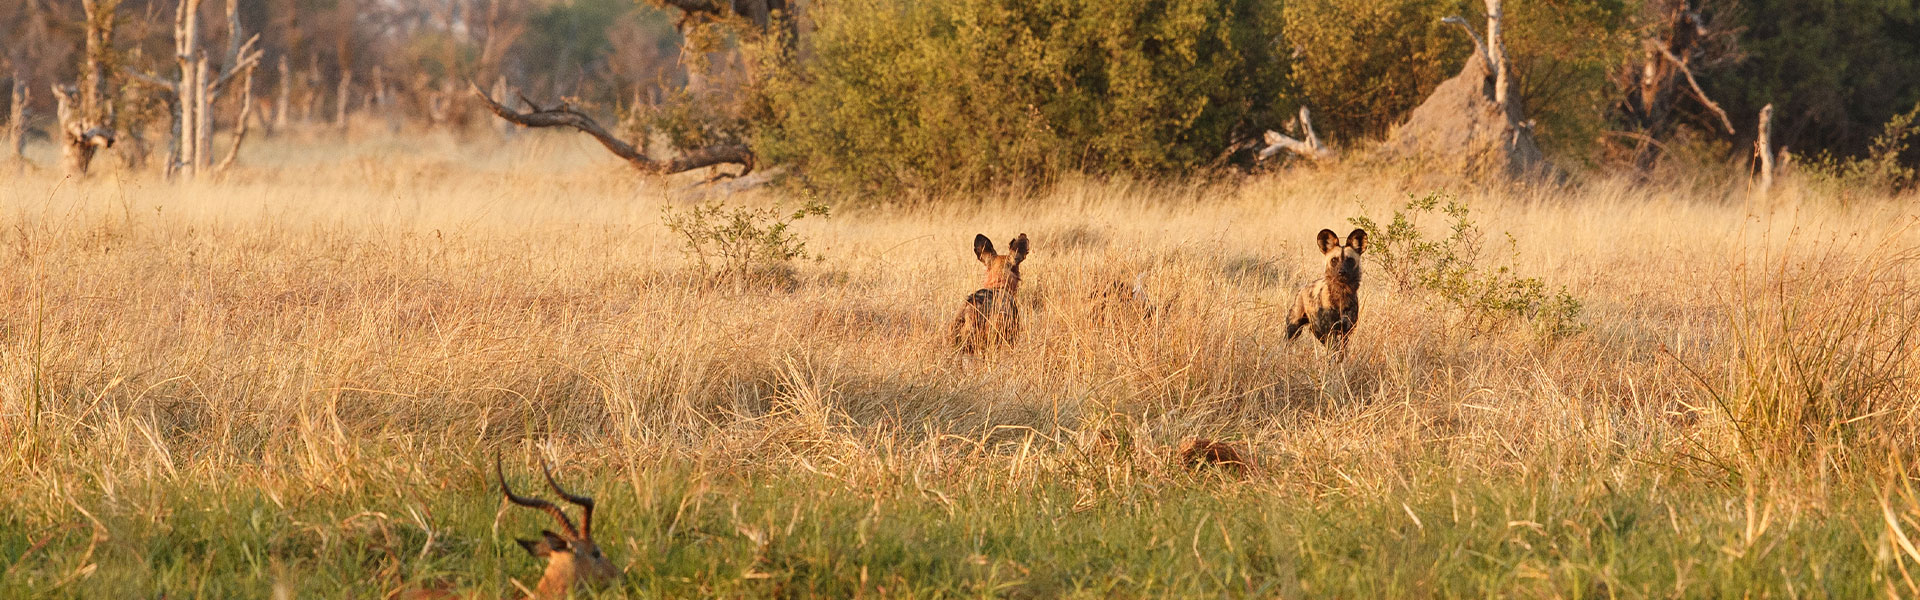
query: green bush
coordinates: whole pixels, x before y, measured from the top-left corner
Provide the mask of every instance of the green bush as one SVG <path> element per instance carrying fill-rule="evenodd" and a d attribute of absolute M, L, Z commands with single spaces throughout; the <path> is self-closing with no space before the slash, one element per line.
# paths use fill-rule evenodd
<path fill-rule="evenodd" d="M 1902 156 L 1913 148 L 1911 138 L 1920 133 L 1920 102 L 1906 113 L 1894 116 L 1883 126 L 1882 133 L 1874 137 L 1868 152 L 1864 157 L 1840 158 L 1823 151 L 1807 163 L 1807 171 L 1814 184 L 1842 195 L 1862 194 L 1875 195 L 1891 194 L 1913 187 L 1916 183 L 1916 167 L 1902 162 Z"/>
<path fill-rule="evenodd" d="M 1397 209 L 1384 227 L 1366 215 L 1350 218 L 1348 222 L 1369 232 L 1366 259 L 1402 292 L 1423 291 L 1461 314 L 1463 324 L 1476 332 L 1483 332 L 1515 319 L 1523 319 L 1546 337 L 1558 337 L 1579 331 L 1582 303 L 1561 287 L 1551 288 L 1539 278 L 1518 276 L 1509 264 L 1491 265 L 1484 247 L 1484 234 L 1472 220 L 1470 208 L 1451 195 L 1435 192 L 1417 198 L 1410 195 L 1408 203 Z M 1438 212 L 1446 216 L 1447 236 L 1430 239 L 1420 225 L 1420 219 Z M 1509 248 L 1514 242 L 1508 235 Z"/>
<path fill-rule="evenodd" d="M 816 28 L 803 38 L 802 59 L 778 70 L 763 83 L 770 126 L 755 143 L 771 159 L 796 165 L 813 185 L 845 192 L 887 195 L 904 190 L 933 191 L 1041 183 L 1063 172 L 1158 174 L 1182 172 L 1216 162 L 1227 147 L 1273 125 L 1293 107 L 1286 84 L 1288 61 L 1279 43 L 1279 12 L 1272 3 L 1259 0 L 853 0 L 816 5 L 811 12 Z"/>
<path fill-rule="evenodd" d="M 684 239 L 683 252 L 694 259 L 705 275 L 739 283 L 756 276 L 789 277 L 792 260 L 807 258 L 806 240 L 789 230 L 792 222 L 811 216 L 829 216 L 829 207 L 812 201 L 789 214 L 776 207 L 750 207 L 730 206 L 721 201 L 712 201 L 679 212 L 670 206 L 663 207 L 662 221 L 668 229 Z"/>
<path fill-rule="evenodd" d="M 1471 42 L 1456 28 L 1439 22 L 1444 16 L 1465 14 L 1463 2 L 1454 0 L 1296 0 L 1285 4 L 1285 42 L 1297 53 L 1293 75 L 1303 101 L 1313 109 L 1316 127 L 1332 136 L 1347 139 L 1380 136 L 1420 103 L 1441 82 L 1455 74 L 1472 50 Z"/>

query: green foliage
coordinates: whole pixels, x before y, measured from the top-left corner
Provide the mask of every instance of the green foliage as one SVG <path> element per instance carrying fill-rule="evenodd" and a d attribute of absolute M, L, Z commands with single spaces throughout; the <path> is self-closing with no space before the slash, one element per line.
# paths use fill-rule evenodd
<path fill-rule="evenodd" d="M 1438 84 L 1456 74 L 1473 50 L 1468 37 L 1457 27 L 1440 23 L 1445 16 L 1462 15 L 1481 32 L 1485 18 L 1479 3 L 1454 0 L 1303 0 L 1285 3 L 1286 40 L 1298 53 L 1292 74 L 1303 100 L 1314 110 L 1316 124 L 1329 135 L 1352 139 L 1383 135 L 1429 95 Z M 1521 102 L 1548 147 L 1560 154 L 1585 155 L 1597 136 L 1600 119 L 1614 92 L 1609 76 L 1636 46 L 1630 30 L 1625 0 L 1547 0 L 1506 4 L 1504 38 Z"/>
<path fill-rule="evenodd" d="M 1920 133 L 1920 104 L 1916 104 L 1910 111 L 1893 117 L 1884 125 L 1881 133 L 1874 138 L 1867 154 L 1863 157 L 1841 158 L 1824 151 L 1807 163 L 1807 171 L 1816 184 L 1844 195 L 1884 195 L 1911 188 L 1916 184 L 1916 168 L 1901 160 L 1913 147 L 1911 138 Z"/>
<path fill-rule="evenodd" d="M 1472 50 L 1470 41 L 1456 28 L 1439 22 L 1445 16 L 1463 14 L 1464 2 L 1453 0 L 1302 0 L 1285 3 L 1285 42 L 1298 52 L 1293 75 L 1303 101 L 1313 109 L 1317 127 L 1331 135 L 1350 139 L 1381 135 L 1421 102 L 1441 82 L 1455 74 Z"/>
<path fill-rule="evenodd" d="M 903 190 L 929 191 L 1041 182 L 1068 171 L 1150 175 L 1183 172 L 1215 162 L 1229 145 L 1275 123 L 1290 102 L 1286 85 L 1287 59 L 1278 49 L 1279 15 L 1270 3 L 1253 0 L 907 0 L 852 0 L 817 6 L 811 14 L 818 27 L 803 39 L 807 58 L 767 81 L 766 94 L 772 129 L 756 143 L 771 157 L 798 165 L 813 184 L 842 191 L 887 194 Z"/>
<path fill-rule="evenodd" d="M 1612 77 L 1641 47 L 1631 20 L 1631 10 L 1640 2 L 1624 0 L 1535 0 L 1505 3 L 1506 23 L 1504 30 L 1516 90 L 1537 137 L 1547 151 L 1563 166 L 1592 159 L 1606 124 L 1604 116 L 1620 94 Z"/>
<path fill-rule="evenodd" d="M 1348 219 L 1351 224 L 1370 232 L 1365 257 L 1403 292 L 1423 290 L 1462 314 L 1462 321 L 1475 331 L 1485 331 L 1511 320 L 1524 318 L 1540 333 L 1552 338 L 1574 333 L 1582 327 L 1578 320 L 1583 304 L 1562 287 L 1551 287 L 1539 278 L 1519 276 L 1509 264 L 1491 264 L 1484 247 L 1484 234 L 1472 220 L 1470 208 L 1451 195 L 1435 192 L 1419 197 L 1410 196 L 1403 208 L 1397 208 L 1385 226 L 1365 215 Z M 1447 221 L 1447 235 L 1430 239 L 1420 226 L 1420 219 L 1439 212 Z M 1508 235 L 1509 249 L 1515 243 Z"/>
<path fill-rule="evenodd" d="M 1719 75 L 1701 81 L 1710 95 L 1721 102 L 1746 134 L 1764 104 L 1775 104 L 1774 144 L 1812 155 L 1823 150 L 1837 156 L 1858 156 L 1869 152 L 1885 121 L 1920 100 L 1920 3 L 1877 0 L 1836 0 L 1821 2 L 1786 0 L 1742 0 L 1730 26 L 1742 27 L 1739 44 L 1744 54 L 1741 62 Z M 1905 158 L 1911 166 L 1919 157 L 1910 153 Z"/>
<path fill-rule="evenodd" d="M 808 258 L 805 239 L 789 230 L 793 222 L 810 216 L 827 217 L 830 211 L 824 204 L 810 202 L 791 213 L 785 213 L 776 207 L 758 208 L 726 205 L 723 201 L 715 201 L 691 207 L 683 212 L 674 210 L 671 206 L 663 207 L 663 222 L 668 229 L 684 238 L 684 252 L 695 259 L 704 273 L 741 282 L 750 276 L 783 273 L 793 260 Z"/>
<path fill-rule="evenodd" d="M 518 53 L 526 72 L 547 75 L 558 81 L 570 81 L 591 74 L 603 74 L 613 45 L 608 33 L 615 23 L 636 11 L 632 0 L 577 0 L 569 2 L 554 3 L 528 17 L 527 31 L 517 44 L 522 51 Z"/>

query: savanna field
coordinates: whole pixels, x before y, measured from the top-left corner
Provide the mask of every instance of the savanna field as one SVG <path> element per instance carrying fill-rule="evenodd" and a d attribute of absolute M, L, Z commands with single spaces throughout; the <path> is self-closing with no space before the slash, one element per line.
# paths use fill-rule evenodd
<path fill-rule="evenodd" d="M 1359 163 L 1181 184 L 1071 179 L 1042 192 L 983 194 L 936 202 L 847 204 L 791 223 L 809 256 L 738 278 L 705 273 L 664 219 L 706 200 L 792 211 L 812 198 L 787 186 L 718 195 L 692 177 L 638 178 L 581 136 L 529 134 L 506 140 L 428 136 L 324 144 L 268 138 L 225 178 L 183 182 L 107 170 L 81 182 L 44 167 L 0 178 L 0 598 L 380 598 L 423 586 L 498 598 L 534 585 L 543 565 L 516 545 L 554 522 L 501 500 L 493 458 L 520 493 L 542 493 L 541 458 L 569 488 L 597 498 L 595 538 L 622 575 L 592 597 L 1132 598 L 1755 597 L 1894 598 L 1920 596 L 1920 353 L 1920 198 L 1845 194 L 1787 178 L 1763 201 L 1727 181 L 1585 177 L 1560 185 L 1467 186 Z M 1462 266 L 1536 280 L 1573 303 L 1501 312 L 1395 279 L 1389 235 L 1372 231 L 1356 332 L 1344 357 L 1283 333 L 1294 290 L 1322 276 L 1316 231 L 1386 223 L 1412 199 L 1433 197 L 1442 206 L 1412 216 L 1428 241 L 1449 235 L 1448 203 L 1465 207 L 1480 242 Z M 947 341 L 947 325 L 983 275 L 970 247 L 974 234 L 1033 240 L 1018 298 L 1025 329 L 1014 346 L 965 358 Z M 1094 295 L 1137 279 L 1155 309 L 1152 318 L 1100 309 Z M 1251 466 L 1184 464 L 1177 448 L 1199 438 L 1239 449 Z"/>

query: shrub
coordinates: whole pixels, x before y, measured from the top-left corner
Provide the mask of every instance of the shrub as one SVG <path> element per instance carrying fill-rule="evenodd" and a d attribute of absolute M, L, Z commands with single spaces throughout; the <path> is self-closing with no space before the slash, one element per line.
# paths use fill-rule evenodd
<path fill-rule="evenodd" d="M 1882 133 L 1874 138 L 1868 154 L 1863 157 L 1841 159 L 1824 152 L 1808 162 L 1807 170 L 1813 182 L 1841 194 L 1882 195 L 1896 193 L 1914 186 L 1916 182 L 1916 168 L 1902 162 L 1902 155 L 1910 150 L 1913 136 L 1920 133 L 1920 102 L 1910 110 L 1891 118 L 1883 127 Z"/>
<path fill-rule="evenodd" d="M 796 164 L 812 184 L 841 191 L 883 195 L 904 190 L 934 191 L 1044 182 L 1063 172 L 1158 174 L 1183 172 L 1213 163 L 1238 139 L 1249 139 L 1292 109 L 1286 87 L 1287 58 L 1279 49 L 1279 14 L 1272 3 L 1253 0 L 853 0 L 817 5 L 811 13 L 817 27 L 804 39 L 803 59 L 769 76 L 764 89 L 771 127 L 755 144 L 774 160 Z"/>
<path fill-rule="evenodd" d="M 1366 215 L 1350 218 L 1349 223 L 1370 232 L 1365 257 L 1401 291 L 1426 291 L 1443 304 L 1461 312 L 1463 323 L 1476 332 L 1483 332 L 1513 319 L 1524 319 L 1544 336 L 1557 337 L 1577 332 L 1582 304 L 1562 287 L 1551 287 L 1539 278 L 1519 276 L 1509 264 L 1489 265 L 1483 243 L 1484 234 L 1472 220 L 1470 208 L 1451 195 L 1435 192 L 1419 197 L 1409 196 L 1409 201 L 1395 212 L 1385 227 Z M 1429 239 L 1419 224 L 1420 219 L 1438 212 L 1448 218 L 1446 237 Z M 1509 249 L 1515 243 L 1508 235 Z"/>
<path fill-rule="evenodd" d="M 694 259 L 704 274 L 740 283 L 753 276 L 782 274 L 788 271 L 793 260 L 808 258 L 805 239 L 790 231 L 792 222 L 811 216 L 827 217 L 829 208 L 817 202 L 810 202 L 791 213 L 784 213 L 777 207 L 749 207 L 729 206 L 720 200 L 694 206 L 683 212 L 664 206 L 662 221 L 668 229 L 685 238 L 683 252 Z"/>

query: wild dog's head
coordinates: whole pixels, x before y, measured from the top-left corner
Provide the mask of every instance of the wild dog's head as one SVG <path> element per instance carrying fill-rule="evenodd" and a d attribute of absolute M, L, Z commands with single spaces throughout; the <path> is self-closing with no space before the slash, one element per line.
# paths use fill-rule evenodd
<path fill-rule="evenodd" d="M 1008 244 L 1009 254 L 998 254 L 991 240 L 983 234 L 976 234 L 973 246 L 976 257 L 987 267 L 983 289 L 1003 289 L 1010 293 L 1017 293 L 1021 278 L 1019 267 L 1029 252 L 1029 242 L 1026 234 L 1022 233 Z"/>
<path fill-rule="evenodd" d="M 1338 235 L 1330 229 L 1323 229 L 1318 234 L 1317 241 L 1326 261 L 1326 277 L 1330 279 L 1358 283 L 1361 271 L 1360 258 L 1365 249 L 1367 234 L 1363 229 L 1354 229 L 1343 243 Z"/>

